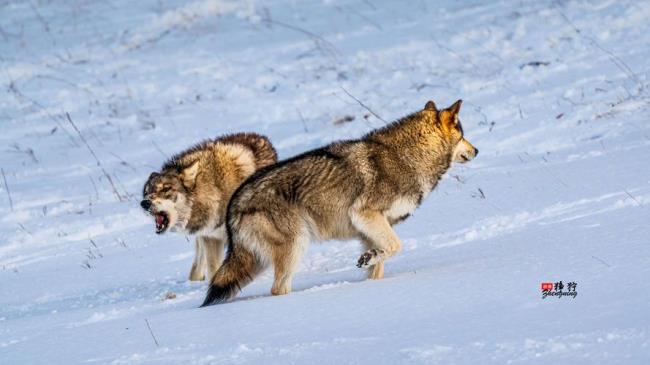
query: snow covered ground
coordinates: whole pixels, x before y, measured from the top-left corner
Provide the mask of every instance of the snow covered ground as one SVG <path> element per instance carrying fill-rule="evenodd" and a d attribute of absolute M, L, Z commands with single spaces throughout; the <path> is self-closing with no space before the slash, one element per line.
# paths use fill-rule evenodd
<path fill-rule="evenodd" d="M 162 364 L 393 364 L 400 363 L 483 364 L 647 364 L 650 357 L 650 46 L 650 1 L 354 1 L 63 1 L 0 1 L 0 168 L 0 364 L 77 363 Z M 472 163 L 454 167 L 414 216 L 397 228 L 405 249 L 386 264 L 386 280 L 368 281 L 355 265 L 360 249 L 357 242 L 328 242 L 311 245 L 294 280 L 294 293 L 280 297 L 270 297 L 271 275 L 266 272 L 230 303 L 198 310 L 207 285 L 186 281 L 193 253 L 192 238 L 176 234 L 155 236 L 153 223 L 138 206 L 142 182 L 170 155 L 202 139 L 233 131 L 255 131 L 269 135 L 283 158 L 340 138 L 351 138 L 422 107 L 431 98 L 443 107 L 460 98 L 465 99 L 461 113 L 467 138 L 482 151 Z M 541 282 L 576 282 L 577 297 L 542 298 Z"/>

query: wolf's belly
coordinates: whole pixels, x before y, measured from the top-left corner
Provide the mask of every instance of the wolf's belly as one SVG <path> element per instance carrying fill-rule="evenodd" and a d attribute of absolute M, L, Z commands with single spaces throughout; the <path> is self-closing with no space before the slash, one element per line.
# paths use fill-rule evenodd
<path fill-rule="evenodd" d="M 358 231 L 353 226 L 347 213 L 340 214 L 333 215 L 324 219 L 322 217 L 319 219 L 313 219 L 310 227 L 315 240 L 346 239 L 358 238 Z"/>

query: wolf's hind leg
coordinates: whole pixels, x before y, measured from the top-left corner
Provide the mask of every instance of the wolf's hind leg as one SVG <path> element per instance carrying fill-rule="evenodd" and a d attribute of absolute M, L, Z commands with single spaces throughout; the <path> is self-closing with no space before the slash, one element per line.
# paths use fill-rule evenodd
<path fill-rule="evenodd" d="M 309 237 L 305 234 L 298 234 L 297 236 L 275 250 L 273 258 L 274 274 L 274 282 L 271 291 L 272 295 L 282 295 L 290 293 L 292 289 L 292 277 L 306 246 L 308 243 Z"/>
<path fill-rule="evenodd" d="M 207 270 L 207 278 L 212 280 L 212 278 L 221 265 L 224 257 L 224 241 L 220 239 L 212 237 L 202 237 L 203 239 L 204 261 L 205 259 Z"/>
<path fill-rule="evenodd" d="M 201 281 L 205 279 L 205 254 L 201 236 L 197 236 L 195 242 L 195 255 L 190 272 L 189 277 L 189 281 Z"/>
<path fill-rule="evenodd" d="M 357 263 L 357 267 L 369 267 L 381 262 L 386 258 L 392 256 L 401 249 L 401 242 L 393 230 L 388 221 L 380 212 L 371 210 L 350 210 L 350 217 L 353 225 L 362 235 L 366 237 L 371 245 L 369 249 L 362 254 Z"/>

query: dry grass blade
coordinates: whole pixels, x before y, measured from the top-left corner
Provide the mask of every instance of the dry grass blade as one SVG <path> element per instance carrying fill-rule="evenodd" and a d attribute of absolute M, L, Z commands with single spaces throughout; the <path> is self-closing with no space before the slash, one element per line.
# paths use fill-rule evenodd
<path fill-rule="evenodd" d="M 111 177 L 107 172 L 99 159 L 92 148 L 87 141 L 70 117 L 69 113 L 66 112 L 66 117 L 68 121 L 79 136 L 80 138 L 96 161 L 97 165 L 101 170 L 104 175 L 111 186 L 112 190 L 114 194 L 120 202 L 126 200 L 122 196 L 118 191 Z"/>

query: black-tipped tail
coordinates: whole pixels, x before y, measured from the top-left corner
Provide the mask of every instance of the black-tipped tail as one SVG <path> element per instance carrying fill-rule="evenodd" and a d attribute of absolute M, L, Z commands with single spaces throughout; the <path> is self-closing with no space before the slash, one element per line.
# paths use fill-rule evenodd
<path fill-rule="evenodd" d="M 247 285 L 259 271 L 260 267 L 259 262 L 255 255 L 240 246 L 236 246 L 229 252 L 223 264 L 215 274 L 212 280 L 204 301 L 202 307 L 223 303 L 237 295 L 243 286 Z"/>
<path fill-rule="evenodd" d="M 217 304 L 223 303 L 230 299 L 238 294 L 241 289 L 236 283 L 230 283 L 222 286 L 211 284 L 204 300 L 200 307 L 204 307 Z"/>

